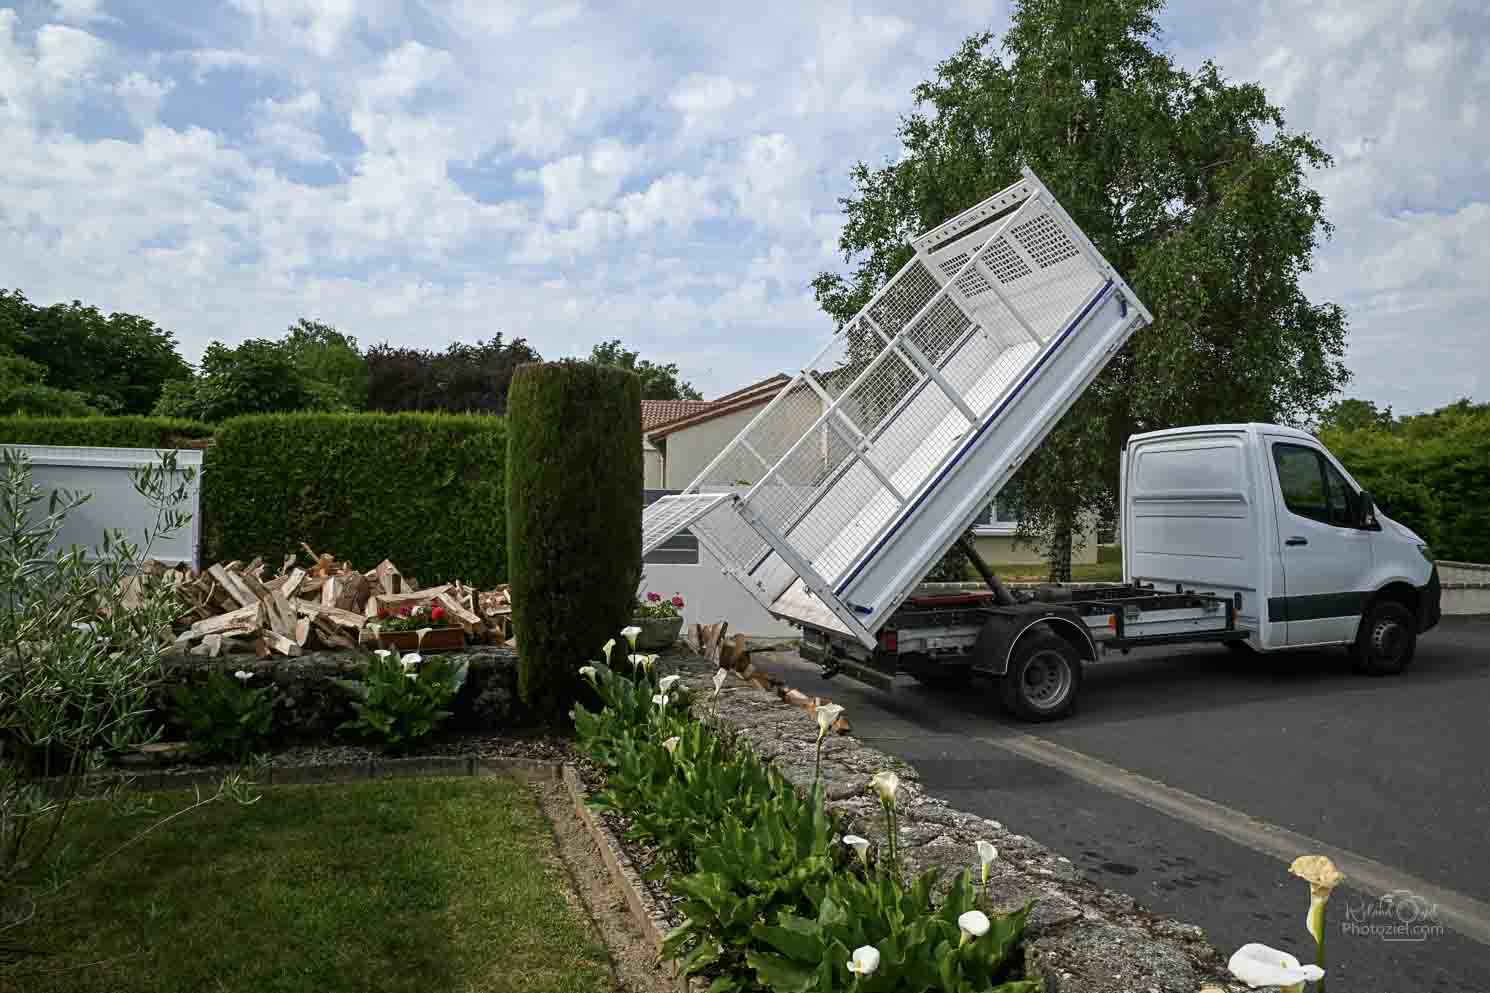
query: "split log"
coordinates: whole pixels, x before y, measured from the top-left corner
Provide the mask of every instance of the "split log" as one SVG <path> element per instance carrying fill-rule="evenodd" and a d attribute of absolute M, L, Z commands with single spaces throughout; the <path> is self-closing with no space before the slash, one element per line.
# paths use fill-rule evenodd
<path fill-rule="evenodd" d="M 257 600 L 254 604 L 242 607 L 228 613 L 219 615 L 194 624 L 189 633 L 196 639 L 212 633 L 223 633 L 229 629 L 241 627 L 245 625 L 256 626 L 259 607 Z"/>
<path fill-rule="evenodd" d="M 313 620 L 321 619 L 338 627 L 353 630 L 359 630 L 366 624 L 366 618 L 353 612 L 300 600 L 295 602 L 294 607 L 299 615 Z"/>
<path fill-rule="evenodd" d="M 338 630 L 335 624 L 328 619 L 316 615 L 311 621 L 318 641 L 326 647 L 353 650 L 358 649 L 358 643 L 355 637 L 349 637 Z"/>
<path fill-rule="evenodd" d="M 743 671 L 749 663 L 746 637 L 742 634 L 736 634 L 730 639 L 721 641 L 717 659 L 720 667 L 734 671 Z"/>
<path fill-rule="evenodd" d="M 306 644 L 309 638 L 312 628 L 312 622 L 310 618 L 302 617 L 295 622 L 293 638 L 297 645 L 303 648 Z"/>
<path fill-rule="evenodd" d="M 375 597 L 370 598 L 370 602 L 375 599 L 379 607 L 385 607 L 395 609 L 405 606 L 411 606 L 431 601 L 450 590 L 449 583 L 439 586 L 393 594 L 378 593 Z"/>
<path fill-rule="evenodd" d="M 302 654 L 301 647 L 291 638 L 275 632 L 267 632 L 262 636 L 269 648 L 276 653 L 289 657 L 297 657 Z"/>
<path fill-rule="evenodd" d="M 255 605 L 259 600 L 253 589 L 244 581 L 244 577 L 230 568 L 216 563 L 208 569 L 209 574 L 222 590 L 240 606 Z"/>
<path fill-rule="evenodd" d="M 396 566 L 389 559 L 384 559 L 373 571 L 371 578 L 375 580 L 382 593 L 391 594 L 401 593 L 401 576 Z"/>
<path fill-rule="evenodd" d="M 473 633 L 480 627 L 482 622 L 480 617 L 467 609 L 453 596 L 447 592 L 442 592 L 436 597 L 436 601 L 459 620 L 468 633 Z"/>
<path fill-rule="evenodd" d="M 351 611 L 360 610 L 369 597 L 370 584 L 361 573 L 349 572 L 334 577 L 336 593 L 330 605 L 342 610 Z M 328 577 L 328 585 L 333 581 Z"/>
<path fill-rule="evenodd" d="M 244 573 L 241 578 L 263 606 L 263 624 L 276 634 L 287 637 L 293 634 L 296 618 L 296 612 L 289 600 L 277 591 L 266 588 L 257 578 Z"/>

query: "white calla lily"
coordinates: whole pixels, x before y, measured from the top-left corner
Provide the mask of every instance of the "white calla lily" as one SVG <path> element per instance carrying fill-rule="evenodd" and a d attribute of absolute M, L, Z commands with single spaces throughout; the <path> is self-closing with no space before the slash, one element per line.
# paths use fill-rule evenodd
<path fill-rule="evenodd" d="M 727 670 L 721 667 L 717 671 L 713 677 L 714 695 L 717 696 L 721 691 L 727 676 Z"/>
<path fill-rule="evenodd" d="M 1304 983 L 1317 981 L 1323 978 L 1325 971 L 1315 965 L 1301 965 L 1298 959 L 1290 954 L 1259 943 L 1248 943 L 1237 950 L 1228 961 L 1228 968 L 1234 976 L 1251 987 L 1274 986 L 1302 991 Z"/>
<path fill-rule="evenodd" d="M 401 657 L 400 664 L 406 668 L 411 668 L 420 664 L 423 660 L 421 655 L 417 653 L 411 653 Z"/>
<path fill-rule="evenodd" d="M 845 710 L 840 704 L 819 704 L 816 709 L 816 719 L 819 730 L 819 738 L 826 736 L 830 731 L 833 725 Z"/>
<path fill-rule="evenodd" d="M 246 670 L 238 670 L 233 673 L 235 678 L 241 682 L 245 683 L 253 677 L 253 673 Z"/>
<path fill-rule="evenodd" d="M 881 803 L 888 807 L 894 807 L 899 784 L 898 776 L 892 771 L 882 771 L 875 774 L 871 779 L 870 784 L 879 796 Z"/>
<path fill-rule="evenodd" d="M 621 634 L 625 637 L 633 652 L 635 651 L 637 637 L 641 632 L 641 627 L 632 625 L 622 629 Z"/>
<path fill-rule="evenodd" d="M 853 848 L 860 859 L 867 866 L 868 864 L 868 850 L 870 843 L 867 839 L 857 835 L 850 834 L 844 836 L 842 840 L 844 844 Z"/>
<path fill-rule="evenodd" d="M 652 700 L 653 704 L 657 706 L 661 709 L 666 707 L 669 701 L 668 695 L 663 693 L 653 694 Z"/>
<path fill-rule="evenodd" d="M 586 665 L 580 667 L 578 671 L 584 677 L 592 681 L 596 679 L 598 669 L 592 665 Z"/>
<path fill-rule="evenodd" d="M 855 949 L 847 965 L 848 971 L 861 978 L 871 975 L 876 972 L 880 963 L 880 954 L 876 947 L 866 945 Z"/>
<path fill-rule="evenodd" d="M 977 847 L 981 869 L 981 877 L 983 885 L 987 885 L 990 866 L 998 858 L 998 849 L 992 844 L 985 840 L 978 840 Z"/>
<path fill-rule="evenodd" d="M 980 910 L 970 910 L 958 916 L 958 925 L 963 935 L 963 940 L 976 939 L 986 934 L 990 927 L 990 919 Z"/>
<path fill-rule="evenodd" d="M 616 639 L 611 637 L 602 647 L 602 661 L 609 663 L 610 659 L 610 654 L 616 644 Z"/>
<path fill-rule="evenodd" d="M 374 650 L 374 654 L 380 658 L 386 659 L 388 657 L 392 654 L 390 650 L 381 648 Z"/>
<path fill-rule="evenodd" d="M 673 736 L 663 741 L 663 746 L 670 754 L 674 754 L 681 740 L 679 736 Z"/>
<path fill-rule="evenodd" d="M 680 680 L 682 676 L 676 675 L 668 675 L 659 680 L 659 688 L 665 693 L 670 693 L 672 689 Z"/>

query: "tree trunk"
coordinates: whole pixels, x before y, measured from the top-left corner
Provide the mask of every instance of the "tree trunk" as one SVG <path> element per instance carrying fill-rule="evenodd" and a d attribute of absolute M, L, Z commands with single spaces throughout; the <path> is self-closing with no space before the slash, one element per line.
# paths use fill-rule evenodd
<path fill-rule="evenodd" d="M 1061 514 L 1052 533 L 1049 549 L 1049 582 L 1070 582 L 1073 535 L 1073 516 L 1069 514 Z"/>

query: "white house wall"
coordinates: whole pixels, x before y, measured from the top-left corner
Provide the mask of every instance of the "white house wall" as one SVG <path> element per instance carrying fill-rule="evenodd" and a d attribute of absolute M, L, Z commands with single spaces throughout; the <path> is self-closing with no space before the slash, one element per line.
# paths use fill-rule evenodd
<path fill-rule="evenodd" d="M 653 591 L 668 597 L 676 593 L 685 599 L 684 617 L 686 627 L 696 623 L 709 624 L 724 620 L 729 621 L 729 633 L 758 637 L 786 638 L 800 636 L 798 629 L 772 617 L 732 578 L 724 573 L 718 561 L 705 548 L 699 547 L 697 564 L 643 564 L 644 577 L 638 595 Z"/>
<path fill-rule="evenodd" d="M 740 432 L 760 410 L 760 406 L 753 407 L 712 418 L 666 435 L 662 440 L 665 451 L 665 482 L 662 488 L 681 489 L 687 486 Z"/>

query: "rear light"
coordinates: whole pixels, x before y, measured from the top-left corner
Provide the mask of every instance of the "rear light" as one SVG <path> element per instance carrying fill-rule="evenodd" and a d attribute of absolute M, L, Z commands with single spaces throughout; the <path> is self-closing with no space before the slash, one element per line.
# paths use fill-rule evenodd
<path fill-rule="evenodd" d="M 881 631 L 878 637 L 878 647 L 880 651 L 889 652 L 897 652 L 898 648 L 898 634 L 895 630 Z"/>

